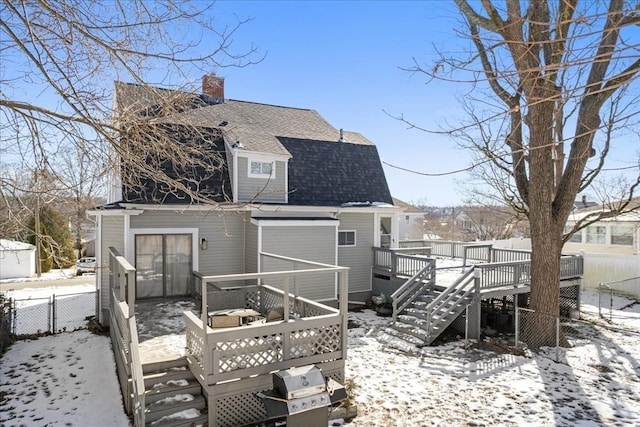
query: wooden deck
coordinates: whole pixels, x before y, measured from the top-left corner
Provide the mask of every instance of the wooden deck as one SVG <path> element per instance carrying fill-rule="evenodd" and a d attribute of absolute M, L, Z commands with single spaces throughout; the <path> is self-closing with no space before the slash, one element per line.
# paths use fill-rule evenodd
<path fill-rule="evenodd" d="M 182 314 L 185 329 L 184 342 L 186 366 L 203 389 L 207 401 L 209 426 L 231 426 L 258 423 L 266 419 L 265 408 L 255 394 L 272 388 L 272 371 L 313 364 L 322 369 L 324 375 L 343 383 L 347 344 L 347 306 L 348 268 L 322 264 L 263 253 L 260 255 L 292 263 L 294 270 L 215 276 L 206 276 L 196 273 L 199 303 L 198 310 L 185 310 Z M 149 410 L 148 367 L 174 362 L 181 358 L 172 351 L 166 353 L 167 360 L 162 360 L 162 346 L 156 342 L 152 347 L 160 353 L 152 355 L 141 355 L 149 342 L 156 339 L 147 326 L 141 329 L 144 341 L 140 344 L 137 319 L 132 307 L 136 306 L 133 282 L 136 270 L 113 249 L 110 257 L 111 281 L 111 336 L 121 388 L 127 410 L 133 416 L 135 426 L 143 426 L 152 420 Z M 299 276 L 325 274 L 328 285 L 335 286 L 336 276 L 339 289 L 339 308 L 330 307 L 289 293 L 289 283 Z M 282 320 L 227 328 L 212 328 L 207 324 L 209 311 L 222 308 L 250 308 L 265 317 L 271 310 L 282 310 Z M 269 279 L 278 279 L 284 283 L 283 290 L 260 284 L 237 286 L 244 283 L 259 283 Z M 150 318 L 142 322 L 147 325 L 154 320 Z M 157 330 L 162 329 L 162 324 L 153 327 Z"/>

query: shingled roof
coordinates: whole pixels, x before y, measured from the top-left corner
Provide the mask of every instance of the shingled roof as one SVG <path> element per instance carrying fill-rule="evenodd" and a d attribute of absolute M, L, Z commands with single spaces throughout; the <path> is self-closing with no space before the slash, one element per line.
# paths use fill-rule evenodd
<path fill-rule="evenodd" d="M 116 110 L 121 113 L 131 112 L 151 116 L 156 123 L 203 128 L 220 131 L 227 143 L 241 142 L 245 151 L 286 156 L 289 160 L 288 172 L 289 205 L 336 206 L 353 202 L 359 203 L 363 202 L 393 204 L 376 147 L 360 133 L 336 130 L 315 110 L 287 107 L 236 100 L 211 98 L 203 95 L 124 83 L 116 82 Z M 213 142 L 212 149 L 223 163 L 219 173 L 198 181 L 207 192 L 208 198 L 218 202 L 232 200 L 223 138 Z M 190 199 L 180 192 L 163 194 L 163 186 L 149 181 L 140 180 L 138 187 L 125 189 L 125 201 L 133 202 L 190 203 Z M 173 98 L 180 103 L 180 108 L 162 110 Z M 194 181 L 192 176 L 184 182 Z"/>
<path fill-rule="evenodd" d="M 292 155 L 289 164 L 289 205 L 338 206 L 348 203 L 378 203 L 393 204 L 376 147 L 371 144 L 357 144 L 279 137 L 280 141 Z"/>
<path fill-rule="evenodd" d="M 226 140 L 231 143 L 239 141 L 247 151 L 289 156 L 291 154 L 278 141 L 277 136 L 324 141 L 339 141 L 340 131 L 334 128 L 316 110 L 280 106 L 228 99 L 218 103 L 209 103 L 205 96 L 184 92 L 116 82 L 116 108 L 120 111 L 139 111 L 151 108 L 175 98 L 184 103 L 189 96 L 191 108 L 157 119 L 158 122 L 164 122 L 203 127 L 218 127 L 224 134 Z M 344 132 L 345 141 L 355 144 L 372 145 L 370 141 L 355 132 Z"/>

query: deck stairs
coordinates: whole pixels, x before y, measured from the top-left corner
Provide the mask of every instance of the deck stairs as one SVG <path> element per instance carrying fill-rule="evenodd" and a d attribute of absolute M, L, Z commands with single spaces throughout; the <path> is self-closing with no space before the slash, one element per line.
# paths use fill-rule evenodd
<path fill-rule="evenodd" d="M 146 426 L 163 427 L 184 427 L 201 426 L 207 423 L 206 401 L 202 394 L 201 386 L 188 368 L 186 358 L 182 357 L 173 360 L 143 364 L 143 371 L 145 390 L 145 422 Z"/>
<path fill-rule="evenodd" d="M 415 276 L 410 279 L 392 295 L 394 305 L 393 322 L 377 337 L 381 342 L 404 351 L 408 351 L 432 344 L 445 329 L 462 313 L 471 300 L 474 292 L 474 268 L 471 267 L 465 271 L 450 285 L 443 289 L 435 286 L 435 281 L 424 286 L 419 286 L 420 291 L 416 291 L 416 286 L 412 285 Z M 411 293 L 406 290 L 414 288 Z"/>

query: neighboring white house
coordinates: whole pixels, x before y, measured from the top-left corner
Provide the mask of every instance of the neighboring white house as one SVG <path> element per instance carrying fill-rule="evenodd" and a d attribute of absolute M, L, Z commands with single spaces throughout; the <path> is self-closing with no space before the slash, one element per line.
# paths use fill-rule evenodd
<path fill-rule="evenodd" d="M 4 279 L 30 277 L 35 274 L 36 250 L 35 246 L 26 243 L 8 240 L 4 239 L 0 239 L 0 279 Z"/>
<path fill-rule="evenodd" d="M 394 197 L 393 200 L 394 205 L 401 208 L 402 212 L 398 216 L 398 234 L 400 240 L 420 239 L 423 235 L 424 225 L 424 217 L 425 213 L 417 207 Z"/>
<path fill-rule="evenodd" d="M 640 264 L 640 212 L 629 212 L 615 217 L 604 219 L 592 224 L 573 235 L 563 248 L 564 253 L 583 253 L 585 262 L 584 277 L 584 286 L 588 288 L 597 288 L 600 283 L 610 283 L 612 288 L 629 295 L 640 298 Z M 567 223 L 567 231 L 577 222 L 593 211 L 593 207 L 582 210 L 578 210 L 571 214 Z"/>

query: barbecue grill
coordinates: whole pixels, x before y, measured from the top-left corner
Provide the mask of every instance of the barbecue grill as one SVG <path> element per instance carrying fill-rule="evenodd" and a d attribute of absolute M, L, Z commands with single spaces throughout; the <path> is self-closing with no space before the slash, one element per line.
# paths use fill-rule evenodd
<path fill-rule="evenodd" d="M 343 386 L 331 379 L 326 379 L 319 368 L 313 365 L 297 367 L 273 373 L 273 390 L 257 394 L 262 400 L 269 419 L 281 418 L 286 417 L 286 427 L 324 427 L 328 426 L 329 406 L 346 399 L 346 392 Z"/>

